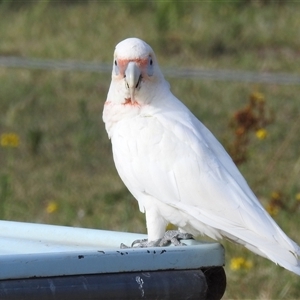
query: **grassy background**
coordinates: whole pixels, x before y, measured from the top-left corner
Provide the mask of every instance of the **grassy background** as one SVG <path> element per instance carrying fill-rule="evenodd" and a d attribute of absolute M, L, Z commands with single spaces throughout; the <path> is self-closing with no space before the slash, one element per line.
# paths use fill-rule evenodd
<path fill-rule="evenodd" d="M 101 119 L 102 109 L 110 82 L 110 74 L 1 68 L 0 69 L 0 135 L 12 132 L 20 137 L 19 147 L 0 147 L 0 218 L 5 219 L 137 232 L 145 232 L 144 215 L 139 212 L 137 204 L 118 177 L 113 164 L 110 144 Z M 189 67 L 277 72 L 300 73 L 300 6 L 296 3 L 274 4 L 267 1 L 207 2 L 151 2 L 144 5 L 142 1 L 109 3 L 95 1 L 54 3 L 42 1 L 27 5 L 13 5 L 10 1 L 1 2 L 0 9 L 0 55 L 42 58 L 111 62 L 114 46 L 122 39 L 132 36 L 143 38 L 153 47 L 162 67 Z M 267 106 L 275 114 L 275 121 L 267 127 L 268 137 L 263 142 L 251 136 L 248 161 L 240 166 L 243 174 L 264 205 L 268 204 L 272 192 L 280 192 L 283 203 L 291 208 L 296 203 L 295 196 L 300 192 L 299 171 L 300 160 L 299 153 L 300 138 L 298 121 L 300 112 L 299 86 L 287 86 L 272 84 L 252 84 L 190 79 L 168 79 L 174 92 L 212 131 L 226 147 L 233 141 L 233 134 L 228 125 L 233 113 L 247 104 L 250 93 L 259 92 L 265 96 Z M 228 281 L 225 299 L 300 299 L 300 283 L 298 277 L 240 247 L 224 241 L 226 249 L 226 270 Z M 274 218 L 289 235 L 299 243 L 300 209 L 292 210 L 280 209 Z M 230 260 L 236 257 L 241 257 L 252 262 L 253 268 L 230 269 Z M 54 205 L 55 209 L 49 211 L 49 205 Z"/>

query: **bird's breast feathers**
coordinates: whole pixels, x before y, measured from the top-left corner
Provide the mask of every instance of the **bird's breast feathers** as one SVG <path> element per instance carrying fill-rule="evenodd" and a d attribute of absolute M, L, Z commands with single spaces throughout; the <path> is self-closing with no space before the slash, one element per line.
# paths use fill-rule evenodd
<path fill-rule="evenodd" d="M 145 192 L 152 193 L 164 182 L 165 189 L 169 188 L 177 191 L 177 196 L 172 195 L 172 201 L 180 200 L 182 196 L 178 194 L 182 184 L 186 185 L 194 184 L 192 191 L 193 193 L 201 192 L 201 185 L 199 181 L 203 176 L 212 176 L 217 180 L 224 180 L 219 164 L 205 140 L 205 138 L 198 134 L 194 127 L 192 115 L 186 110 L 177 111 L 175 110 L 169 112 L 165 110 L 156 113 L 149 110 L 144 110 L 139 114 L 131 118 L 124 118 L 114 125 L 113 134 L 111 138 L 115 163 L 120 175 L 131 191 L 130 185 L 134 185 L 142 190 L 149 189 Z M 169 201 L 166 198 L 162 201 Z"/>

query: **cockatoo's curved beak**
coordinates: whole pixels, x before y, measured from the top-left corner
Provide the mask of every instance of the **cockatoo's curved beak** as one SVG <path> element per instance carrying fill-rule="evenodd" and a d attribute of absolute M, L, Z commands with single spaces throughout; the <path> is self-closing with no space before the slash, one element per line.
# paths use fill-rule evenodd
<path fill-rule="evenodd" d="M 125 74 L 125 82 L 127 89 L 129 89 L 130 96 L 131 100 L 131 102 L 135 102 L 134 97 L 135 90 L 139 88 L 139 86 L 141 79 L 141 71 L 140 69 L 135 62 L 129 62 L 126 69 Z"/>

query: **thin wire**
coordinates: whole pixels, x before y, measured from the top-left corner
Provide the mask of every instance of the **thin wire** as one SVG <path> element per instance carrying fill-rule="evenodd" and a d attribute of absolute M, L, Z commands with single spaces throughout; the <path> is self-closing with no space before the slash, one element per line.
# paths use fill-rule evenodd
<path fill-rule="evenodd" d="M 163 68 L 163 72 L 166 77 L 175 78 L 190 78 L 220 81 L 229 81 L 251 83 L 280 84 L 279 85 L 300 85 L 300 76 L 283 73 L 266 73 L 232 70 L 210 69 L 187 69 Z M 37 58 L 10 57 L 0 56 L 0 67 L 13 68 L 23 68 L 32 69 L 53 70 L 76 71 L 86 72 L 109 73 L 111 72 L 111 64 L 100 62 L 71 61 L 65 60 L 35 59 Z"/>

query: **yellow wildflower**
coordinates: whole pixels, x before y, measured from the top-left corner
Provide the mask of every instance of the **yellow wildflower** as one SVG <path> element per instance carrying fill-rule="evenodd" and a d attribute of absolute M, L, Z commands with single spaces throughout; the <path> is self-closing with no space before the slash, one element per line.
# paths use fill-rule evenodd
<path fill-rule="evenodd" d="M 300 192 L 296 194 L 295 199 L 300 202 Z"/>
<path fill-rule="evenodd" d="M 50 201 L 47 206 L 46 208 L 46 212 L 50 214 L 55 212 L 58 208 L 58 204 L 54 201 Z"/>
<path fill-rule="evenodd" d="M 281 193 L 277 191 L 273 191 L 271 194 L 271 198 L 275 200 L 279 200 L 281 197 Z"/>
<path fill-rule="evenodd" d="M 255 134 L 256 134 L 256 137 L 260 140 L 264 140 L 267 136 L 268 133 L 267 133 L 266 129 L 262 128 L 260 129 L 258 129 Z"/>
<path fill-rule="evenodd" d="M 0 144 L 3 147 L 18 147 L 20 142 L 20 139 L 18 135 L 14 133 L 3 133 L 2 135 L 1 133 Z"/>
<path fill-rule="evenodd" d="M 253 265 L 252 261 L 244 259 L 243 257 L 235 257 L 237 258 L 232 258 L 230 264 L 230 269 L 235 271 L 241 269 L 250 269 L 254 266 Z"/>
<path fill-rule="evenodd" d="M 274 217 L 275 216 L 279 213 L 279 207 L 276 205 L 269 203 L 266 207 L 267 212 L 272 216 Z"/>
<path fill-rule="evenodd" d="M 258 92 L 255 92 L 251 94 L 251 99 L 252 99 L 258 103 L 262 103 L 265 102 L 265 98 L 263 94 Z"/>

